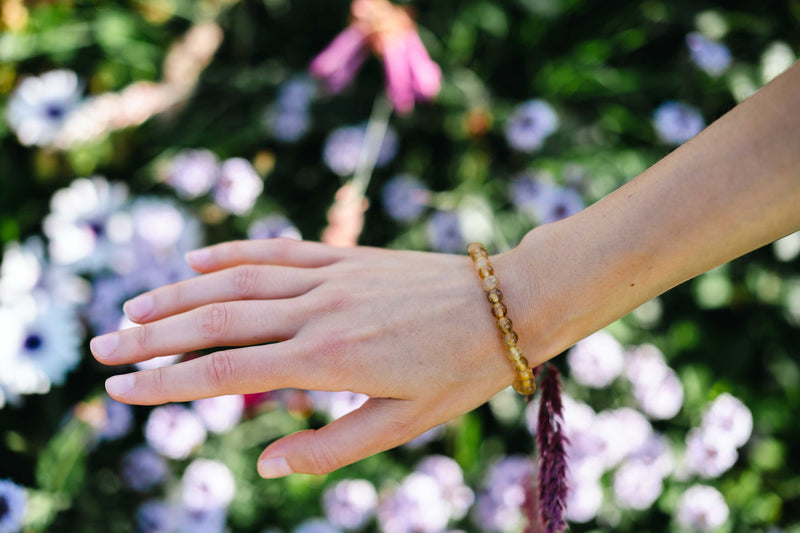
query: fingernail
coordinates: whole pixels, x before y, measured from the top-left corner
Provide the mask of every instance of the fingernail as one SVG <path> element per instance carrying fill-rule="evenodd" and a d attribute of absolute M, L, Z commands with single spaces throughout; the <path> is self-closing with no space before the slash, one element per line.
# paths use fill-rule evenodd
<path fill-rule="evenodd" d="M 107 392 L 112 395 L 120 396 L 124 395 L 134 388 L 135 377 L 131 374 L 113 376 L 107 379 L 105 384 Z"/>
<path fill-rule="evenodd" d="M 206 249 L 199 249 L 187 253 L 185 257 L 188 263 L 193 266 L 202 266 L 208 263 L 211 258 L 211 254 L 210 250 Z"/>
<path fill-rule="evenodd" d="M 117 346 L 119 342 L 119 336 L 115 333 L 109 334 L 94 338 L 90 343 L 90 350 L 97 356 L 103 358 L 109 356 Z"/>
<path fill-rule="evenodd" d="M 266 458 L 259 462 L 258 469 L 259 474 L 264 478 L 271 479 L 285 476 L 294 473 L 284 457 L 279 456 L 275 457 Z"/>
<path fill-rule="evenodd" d="M 123 307 L 123 310 L 128 317 L 134 319 L 139 319 L 144 318 L 152 312 L 154 303 L 152 297 L 148 294 L 144 294 L 126 302 Z"/>

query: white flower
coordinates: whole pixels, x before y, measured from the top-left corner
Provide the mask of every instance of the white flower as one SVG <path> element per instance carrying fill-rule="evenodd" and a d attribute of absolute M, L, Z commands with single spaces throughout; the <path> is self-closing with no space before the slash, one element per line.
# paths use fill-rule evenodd
<path fill-rule="evenodd" d="M 724 435 L 737 448 L 743 446 L 750 438 L 753 427 L 753 420 L 751 412 L 742 401 L 727 393 L 723 393 L 716 398 L 703 416 L 702 426 L 706 430 L 712 429 Z"/>
<path fill-rule="evenodd" d="M 633 394 L 643 411 L 653 419 L 668 419 L 673 417 L 679 412 L 683 402 L 683 388 L 677 375 L 666 363 L 662 353 L 654 345 L 646 344 L 633 349 L 626 355 L 625 372 L 633 387 Z"/>
<path fill-rule="evenodd" d="M 369 481 L 362 479 L 345 479 L 338 482 L 325 490 L 322 500 L 322 504 L 328 519 L 333 525 L 346 529 L 357 529 L 363 526 L 374 515 L 378 502 L 378 497 L 375 488 Z"/>
<path fill-rule="evenodd" d="M 570 483 L 567 498 L 565 512 L 565 518 L 569 521 L 573 522 L 584 523 L 589 521 L 596 517 L 602 503 L 603 497 L 602 487 L 598 480 L 584 480 L 574 483 Z"/>
<path fill-rule="evenodd" d="M 66 374 L 76 367 L 81 357 L 82 330 L 75 312 L 72 308 L 47 304 L 22 308 L 0 307 L 0 335 L 4 339 L 0 346 L 0 365 L 4 369 L 0 377 L 0 382 L 14 394 L 46 393 L 51 384 L 61 385 L 65 380 Z"/>
<path fill-rule="evenodd" d="M 225 509 L 233 499 L 235 491 L 235 483 L 233 475 L 226 465 L 218 461 L 203 459 L 196 459 L 189 465 L 184 473 L 182 481 L 182 496 L 183 504 L 188 508 L 194 510 L 206 510 Z"/>
<path fill-rule="evenodd" d="M 51 212 L 45 218 L 43 223 L 44 233 L 50 239 L 49 250 L 51 259 L 56 263 L 73 265 L 77 268 L 96 271 L 106 268 L 110 265 L 116 244 L 126 241 L 130 236 L 130 230 L 115 217 L 127 199 L 127 187 L 120 183 L 110 183 L 103 177 L 75 179 L 69 187 L 56 191 L 51 200 Z"/>
<path fill-rule="evenodd" d="M 463 472 L 459 464 L 454 460 L 448 457 L 440 455 L 431 455 L 426 458 L 416 467 L 417 471 L 431 476 L 438 482 L 444 498 L 450 507 L 450 514 L 452 518 L 457 520 L 464 517 L 474 501 L 474 493 L 464 482 Z"/>
<path fill-rule="evenodd" d="M 648 509 L 656 500 L 663 490 L 662 478 L 652 472 L 650 466 L 642 461 L 634 459 L 625 462 L 615 473 L 613 486 L 616 501 L 622 508 L 641 510 Z"/>
<path fill-rule="evenodd" d="M 197 400 L 192 403 L 192 407 L 208 430 L 214 433 L 224 433 L 232 429 L 241 419 L 244 409 L 244 397 L 240 395 L 228 395 Z"/>
<path fill-rule="evenodd" d="M 588 387 L 599 388 L 607 386 L 622 372 L 624 361 L 623 349 L 619 342 L 610 334 L 601 330 L 578 342 L 568 353 L 567 360 L 570 367 L 571 375 L 576 381 Z"/>
<path fill-rule="evenodd" d="M 169 164 L 166 177 L 167 183 L 172 186 L 180 197 L 184 199 L 192 199 L 204 195 L 212 188 L 218 176 L 218 162 L 216 156 L 209 150 L 200 149 L 196 150 L 185 150 L 176 155 Z"/>
<path fill-rule="evenodd" d="M 194 449 L 204 442 L 206 438 L 206 431 L 199 418 L 194 412 L 180 405 L 174 404 L 168 404 L 154 409 L 149 416 L 144 431 L 147 442 L 155 450 L 165 456 L 174 459 L 186 459 Z"/>
<path fill-rule="evenodd" d="M 78 105 L 80 100 L 80 89 L 78 77 L 74 72 L 66 70 L 54 70 L 37 77 L 29 77 L 23 80 L 14 92 L 9 100 L 6 111 L 6 117 L 11 128 L 15 131 L 20 142 L 25 145 L 35 145 L 44 146 L 53 143 L 68 117 Z"/>
<path fill-rule="evenodd" d="M 713 487 L 702 485 L 695 485 L 686 490 L 679 500 L 676 511 L 676 519 L 681 526 L 695 531 L 706 532 L 714 531 L 725 523 L 729 514 L 729 509 L 721 493 Z"/>
<path fill-rule="evenodd" d="M 315 409 L 323 412 L 327 414 L 331 420 L 337 419 L 357 409 L 366 402 L 368 396 L 361 394 L 348 391 L 335 392 L 313 391 L 309 392 L 314 403 Z"/>
<path fill-rule="evenodd" d="M 651 436 L 653 431 L 649 422 L 641 413 L 630 408 L 618 408 L 618 409 L 603 411 L 598 414 L 595 423 L 592 427 L 592 432 L 598 437 L 601 444 L 598 456 L 603 460 L 607 469 L 612 468 L 629 455 L 643 446 Z"/>
<path fill-rule="evenodd" d="M 414 472 L 405 478 L 399 487 L 389 493 L 382 495 L 378 508 L 378 519 L 381 529 L 385 533 L 440 533 L 446 526 L 451 517 L 450 512 L 450 506 L 444 498 L 439 483 L 431 476 L 418 472 Z"/>
<path fill-rule="evenodd" d="M 712 428 L 693 428 L 686 436 L 686 463 L 691 471 L 706 479 L 719 477 L 734 465 L 738 457 L 736 448 L 727 435 Z"/>
<path fill-rule="evenodd" d="M 214 201 L 224 210 L 235 215 L 244 215 L 251 211 L 263 190 L 263 181 L 249 162 L 242 158 L 232 158 L 221 163 L 218 180 L 213 193 Z"/>

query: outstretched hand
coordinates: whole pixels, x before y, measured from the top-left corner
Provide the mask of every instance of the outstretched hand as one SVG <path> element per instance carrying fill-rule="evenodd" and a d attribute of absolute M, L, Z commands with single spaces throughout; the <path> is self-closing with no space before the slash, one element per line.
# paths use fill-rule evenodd
<path fill-rule="evenodd" d="M 276 239 L 222 243 L 187 254 L 189 265 L 203 275 L 151 291 L 125 303 L 127 317 L 141 326 L 93 338 L 90 349 L 100 362 L 110 365 L 130 364 L 163 355 L 217 347 L 227 347 L 205 356 L 170 366 L 115 376 L 106 381 L 109 394 L 121 402 L 146 405 L 187 401 L 221 395 L 253 393 L 285 388 L 364 393 L 370 397 L 362 407 L 318 430 L 301 431 L 273 442 L 262 454 L 257 468 L 263 477 L 276 477 L 295 472 L 322 474 L 403 443 L 433 427 L 477 407 L 513 381 L 515 374 L 506 357 L 476 272 L 467 256 L 387 250 L 363 247 L 338 248 L 316 243 Z M 525 286 L 514 279 L 508 253 L 493 258 L 502 286 Z M 525 303 L 524 296 L 507 294 L 512 319 Z"/>

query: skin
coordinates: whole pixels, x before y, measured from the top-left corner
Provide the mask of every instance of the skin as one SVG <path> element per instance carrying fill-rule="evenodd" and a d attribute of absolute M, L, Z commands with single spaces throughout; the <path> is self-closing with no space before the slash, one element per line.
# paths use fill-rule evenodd
<path fill-rule="evenodd" d="M 277 477 L 294 472 L 323 474 L 405 442 L 428 429 L 481 405 L 515 379 L 471 261 L 465 256 L 386 250 L 366 247 L 338 248 L 315 243 L 276 239 L 224 243 L 189 253 L 187 261 L 201 276 L 152 291 L 126 303 L 125 313 L 141 326 L 95 338 L 90 345 L 95 358 L 107 365 L 129 364 L 162 355 L 223 346 L 233 347 L 173 366 L 112 377 L 105 384 L 110 395 L 121 402 L 148 405 L 285 388 L 361 392 L 371 397 L 362 407 L 320 429 L 297 432 L 268 445 L 258 463 L 263 477 Z M 533 365 L 540 364 L 669 288 L 800 228 L 800 63 L 795 66 L 638 177 L 573 217 L 533 229 L 515 249 L 491 258 L 524 353 Z"/>

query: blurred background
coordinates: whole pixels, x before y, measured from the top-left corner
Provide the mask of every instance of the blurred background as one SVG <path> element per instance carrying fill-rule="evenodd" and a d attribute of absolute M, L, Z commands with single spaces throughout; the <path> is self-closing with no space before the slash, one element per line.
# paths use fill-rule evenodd
<path fill-rule="evenodd" d="M 800 1 L 693 1 L 591 2 L 586 0 L 424 1 L 407 3 L 423 43 L 442 73 L 439 95 L 406 113 L 390 115 L 381 58 L 369 57 L 349 85 L 335 93 L 308 75 L 309 64 L 349 23 L 349 1 L 223 0 L 37 1 L 1 0 L 0 23 L 0 532 L 367 532 L 410 533 L 523 531 L 525 490 L 533 465 L 535 410 L 507 390 L 486 405 L 407 444 L 325 476 L 261 480 L 254 469 L 259 452 L 272 440 L 295 430 L 318 427 L 360 405 L 359 395 L 285 390 L 153 408 L 125 406 L 106 397 L 102 381 L 113 372 L 97 364 L 88 353 L 89 337 L 127 326 L 120 305 L 137 293 L 190 276 L 182 253 L 209 242 L 278 236 L 318 240 L 335 217 L 327 216 L 337 190 L 358 171 L 368 202 L 358 244 L 464 254 L 466 243 L 480 239 L 494 252 L 514 246 L 531 228 L 571 215 L 631 179 L 789 67 L 800 50 Z M 795 234 L 681 285 L 580 343 L 554 361 L 563 372 L 570 475 L 567 514 L 572 531 L 645 531 L 800 532 L 800 435 L 795 413 L 800 406 L 800 268 L 800 234 Z M 377 146 L 375 166 L 366 163 L 369 141 Z M 145 363 L 165 366 L 195 353 Z"/>

